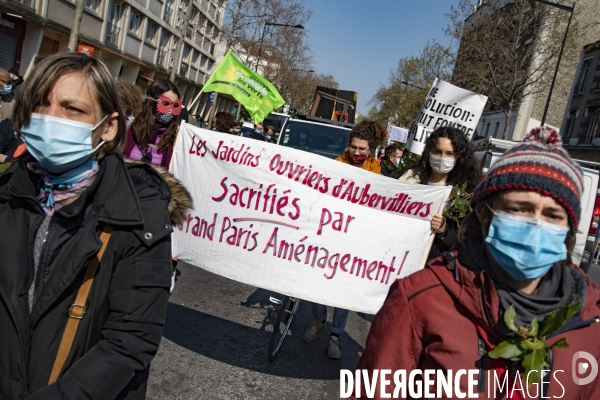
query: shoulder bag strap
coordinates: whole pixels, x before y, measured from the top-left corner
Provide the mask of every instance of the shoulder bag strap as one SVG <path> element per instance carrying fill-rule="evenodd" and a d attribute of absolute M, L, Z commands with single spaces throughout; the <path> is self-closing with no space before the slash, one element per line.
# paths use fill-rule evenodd
<path fill-rule="evenodd" d="M 48 384 L 52 384 L 57 380 L 71 349 L 78 326 L 86 311 L 86 302 L 99 264 L 109 241 L 113 227 L 112 225 L 106 224 L 100 236 L 100 240 L 102 244 L 100 249 L 93 260 L 89 264 L 75 300 L 69 310 L 69 318 L 61 340 L 58 352 L 53 367 Z"/>

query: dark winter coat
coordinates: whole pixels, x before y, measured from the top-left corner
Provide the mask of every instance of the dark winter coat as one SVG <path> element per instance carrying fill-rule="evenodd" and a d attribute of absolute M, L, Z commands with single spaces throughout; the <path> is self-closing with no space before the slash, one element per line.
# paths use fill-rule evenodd
<path fill-rule="evenodd" d="M 39 273 L 48 273 L 47 281 L 35 301 L 31 314 L 28 307 L 28 291 L 33 278 L 33 246 L 36 229 L 45 216 L 36 199 L 38 176 L 27 169 L 24 163 L 34 160 L 28 154 L 0 175 L 0 399 L 144 399 L 150 363 L 158 349 L 166 316 L 172 272 L 170 235 L 173 223 L 168 208 L 173 201 L 171 192 L 184 190 L 181 186 L 172 190 L 159 173 L 150 166 L 142 164 L 126 164 L 121 157 L 110 155 L 101 160 L 98 178 L 76 201 L 54 212 L 39 264 Z M 87 266 L 100 248 L 99 234 L 103 224 L 112 224 L 114 228 L 106 251 L 98 268 L 74 342 L 58 381 L 51 385 L 47 384 L 68 317 L 68 310 L 73 303 Z"/>
<path fill-rule="evenodd" d="M 402 175 L 404 171 L 405 167 L 402 159 L 399 165 L 395 165 L 387 156 L 381 162 L 380 166 L 381 168 L 381 174 L 388 177 L 395 179 L 399 179 Z"/>
<path fill-rule="evenodd" d="M 488 388 L 491 395 L 494 387 L 493 376 L 487 372 L 496 365 L 505 365 L 505 360 L 492 360 L 485 354 L 489 350 L 481 342 L 482 334 L 486 336 L 484 343 L 491 344 L 490 349 L 499 343 L 497 336 L 500 316 L 500 300 L 491 277 L 485 272 L 461 263 L 461 258 L 448 262 L 441 256 L 429 263 L 424 269 L 397 281 L 391 286 L 387 299 L 373 321 L 364 351 L 356 369 L 378 370 L 389 369 L 393 372 L 402 369 L 407 370 L 407 376 L 414 369 L 433 369 L 438 370 L 481 369 L 476 379 L 480 377 L 481 391 L 476 398 L 487 399 Z M 589 384 L 582 386 L 575 384 L 572 378 L 575 353 L 581 351 L 589 352 L 596 360 L 600 359 L 600 289 L 578 267 L 572 266 L 589 281 L 585 301 L 579 313 L 566 322 L 560 330 L 546 340 L 552 344 L 563 338 L 571 345 L 567 348 L 553 348 L 550 368 L 554 377 L 544 388 L 544 398 L 583 399 L 600 399 L 600 379 L 596 378 Z M 461 391 L 467 393 L 468 377 L 463 375 L 460 380 Z M 374 398 L 380 399 L 380 388 L 376 387 Z M 533 387 L 529 392 L 534 397 L 535 391 Z M 362 397 L 366 393 L 363 386 Z"/>

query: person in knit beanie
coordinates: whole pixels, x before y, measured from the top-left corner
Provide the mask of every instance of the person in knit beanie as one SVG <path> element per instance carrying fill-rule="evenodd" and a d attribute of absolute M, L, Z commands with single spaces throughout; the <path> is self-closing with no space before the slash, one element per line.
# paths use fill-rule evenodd
<path fill-rule="evenodd" d="M 583 182 L 581 170 L 563 148 L 558 133 L 546 128 L 532 130 L 522 142 L 502 155 L 492 166 L 472 195 L 473 211 L 462 222 L 459 229 L 460 247 L 433 260 L 424 269 L 395 282 L 391 287 L 386 301 L 373 320 L 365 348 L 356 369 L 366 371 L 371 378 L 377 370 L 406 371 L 406 378 L 413 370 L 437 370 L 437 375 L 404 380 L 404 387 L 395 386 L 396 376 L 390 377 L 392 383 L 383 388 L 381 378 L 374 386 L 375 399 L 383 398 L 397 390 L 408 390 L 412 397 L 425 398 L 425 385 L 432 385 L 428 392 L 437 394 L 437 398 L 462 398 L 468 391 L 480 399 L 581 398 L 600 398 L 600 380 L 597 376 L 600 353 L 600 290 L 584 272 L 570 262 L 581 209 Z M 440 393 L 439 371 L 454 383 L 454 391 Z M 361 382 L 351 398 L 366 398 L 366 386 Z M 456 375 L 461 370 L 477 371 L 473 378 Z M 589 369 L 577 367 L 583 353 Z M 419 383 L 423 392 L 417 397 Z M 408 388 L 416 379 L 417 387 Z M 496 383 L 504 381 L 503 390 Z"/>

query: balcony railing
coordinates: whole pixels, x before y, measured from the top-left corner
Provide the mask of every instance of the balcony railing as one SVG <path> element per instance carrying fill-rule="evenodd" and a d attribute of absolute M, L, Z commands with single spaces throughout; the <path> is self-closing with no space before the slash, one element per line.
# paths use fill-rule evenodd
<path fill-rule="evenodd" d="M 11 0 L 12 3 L 16 3 L 32 11 L 35 11 L 35 0 Z"/>
<path fill-rule="evenodd" d="M 105 40 L 107 44 L 110 44 L 117 47 L 118 45 L 118 40 L 120 31 L 119 27 L 111 23 L 107 23 L 106 38 Z"/>

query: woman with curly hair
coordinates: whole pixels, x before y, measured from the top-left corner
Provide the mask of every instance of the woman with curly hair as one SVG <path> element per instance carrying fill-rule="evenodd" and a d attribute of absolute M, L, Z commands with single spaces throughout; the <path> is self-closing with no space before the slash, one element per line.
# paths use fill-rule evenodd
<path fill-rule="evenodd" d="M 213 131 L 214 130 L 219 132 L 235 134 L 234 133 L 233 129 L 236 124 L 235 118 L 231 112 L 221 111 L 216 113 L 216 114 L 213 118 L 211 127 Z"/>
<path fill-rule="evenodd" d="M 375 121 L 369 120 L 363 120 L 354 127 L 350 132 L 347 139 L 347 148 L 345 152 L 335 159 L 337 160 L 378 174 L 382 171 L 376 159 L 373 155 L 377 147 L 383 144 L 387 138 L 387 131 L 383 126 Z"/>
<path fill-rule="evenodd" d="M 123 111 L 126 121 L 126 127 L 129 128 L 135 119 L 142 111 L 142 105 L 141 90 L 137 85 L 120 78 L 116 80 L 116 84 L 123 106 Z"/>
<path fill-rule="evenodd" d="M 167 79 L 156 80 L 148 87 L 141 114 L 136 118 L 127 132 L 127 143 L 125 149 L 124 156 L 132 159 L 138 160 L 168 168 L 169 166 L 179 126 L 179 115 L 182 109 L 182 101 L 179 90 L 175 84 Z"/>
<path fill-rule="evenodd" d="M 459 186 L 465 183 L 467 192 L 471 193 L 479 183 L 480 177 L 479 165 L 476 160 L 470 143 L 460 129 L 449 127 L 442 127 L 435 130 L 427 140 L 421 159 L 411 166 L 411 168 L 400 177 L 400 181 L 431 185 L 448 185 Z M 455 223 L 446 219 L 442 214 L 435 214 L 431 222 L 431 227 L 437 234 L 427 260 L 432 259 L 451 249 L 458 244 L 457 227 Z"/>
<path fill-rule="evenodd" d="M 369 120 L 363 120 L 352 129 L 348 135 L 346 151 L 335 160 L 379 174 L 380 168 L 376 158 L 372 156 L 377 147 L 383 144 L 387 137 L 387 132 L 385 128 L 377 122 Z M 339 340 L 339 336 L 343 333 L 349 314 L 349 310 L 338 308 L 334 308 L 331 332 L 328 342 L 327 351 L 327 356 L 332 359 L 339 359 L 341 355 Z M 314 320 L 311 326 L 307 329 L 303 335 L 303 341 L 306 343 L 311 343 L 315 341 L 320 333 L 326 327 L 327 313 L 327 306 L 316 303 L 312 303 L 312 309 Z"/>

